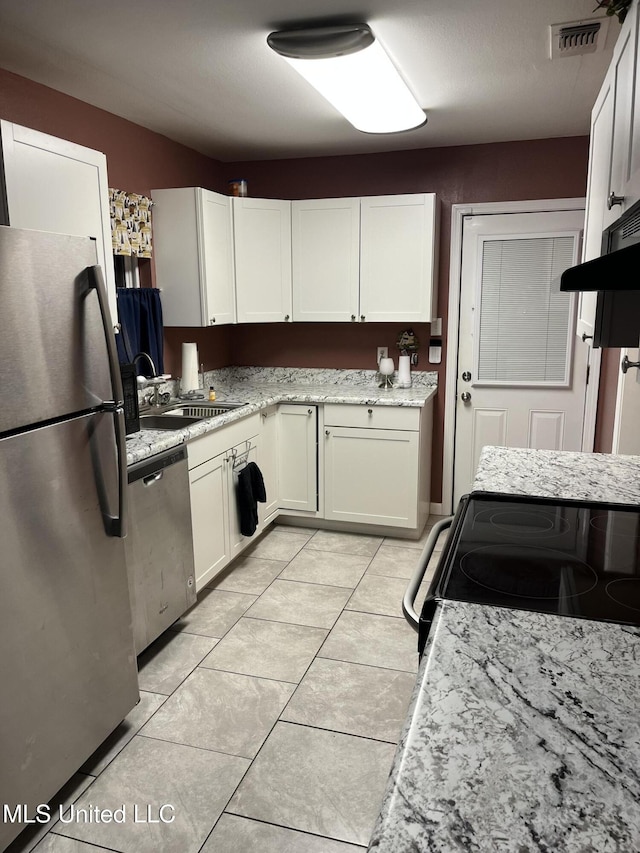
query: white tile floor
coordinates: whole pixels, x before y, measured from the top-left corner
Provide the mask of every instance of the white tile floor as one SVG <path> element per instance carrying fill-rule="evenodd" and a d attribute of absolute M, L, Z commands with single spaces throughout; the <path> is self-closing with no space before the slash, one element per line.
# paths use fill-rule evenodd
<path fill-rule="evenodd" d="M 125 822 L 62 822 L 25 831 L 6 853 L 89 853 L 100 850 L 136 853 L 353 853 L 365 850 L 379 807 L 417 670 L 416 636 L 401 616 L 401 602 L 407 580 L 414 570 L 434 516 L 419 542 L 281 526 L 272 527 L 200 595 L 197 605 L 139 657 L 141 702 L 60 794 L 60 801 L 77 808 L 124 809 Z M 162 804 L 174 807 L 162 813 L 173 822 L 141 822 L 141 818 L 158 820 Z"/>

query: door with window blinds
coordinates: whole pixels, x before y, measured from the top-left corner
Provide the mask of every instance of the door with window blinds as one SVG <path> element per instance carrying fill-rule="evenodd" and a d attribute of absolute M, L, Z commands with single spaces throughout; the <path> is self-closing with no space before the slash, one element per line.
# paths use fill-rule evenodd
<path fill-rule="evenodd" d="M 575 295 L 559 292 L 560 273 L 578 262 L 584 211 L 543 213 L 471 216 L 464 221 L 456 413 L 456 432 L 454 470 L 454 499 L 470 489 L 483 445 L 550 449 L 579 450 L 581 446 L 586 380 L 587 348 L 575 337 Z"/>

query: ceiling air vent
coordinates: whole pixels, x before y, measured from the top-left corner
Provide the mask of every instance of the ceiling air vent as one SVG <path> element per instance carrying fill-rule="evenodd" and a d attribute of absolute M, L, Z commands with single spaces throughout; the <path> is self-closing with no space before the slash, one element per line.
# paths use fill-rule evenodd
<path fill-rule="evenodd" d="M 552 59 L 594 53 L 601 51 L 605 44 L 609 20 L 602 18 L 552 25 L 550 27 L 550 54 Z"/>

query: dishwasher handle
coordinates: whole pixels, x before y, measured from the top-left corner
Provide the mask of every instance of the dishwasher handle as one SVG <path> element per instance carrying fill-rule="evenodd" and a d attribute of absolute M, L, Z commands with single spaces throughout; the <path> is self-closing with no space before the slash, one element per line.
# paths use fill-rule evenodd
<path fill-rule="evenodd" d="M 410 580 L 403 598 L 402 607 L 405 618 L 415 631 L 419 632 L 419 617 L 415 610 L 415 600 L 426 571 L 429 562 L 434 551 L 437 540 L 441 532 L 451 526 L 455 516 L 450 516 L 439 521 L 432 527 L 419 560 L 418 566 Z"/>
<path fill-rule="evenodd" d="M 163 469 L 142 478 L 143 486 L 148 487 L 156 483 L 162 479 L 164 475 L 164 469 Z"/>

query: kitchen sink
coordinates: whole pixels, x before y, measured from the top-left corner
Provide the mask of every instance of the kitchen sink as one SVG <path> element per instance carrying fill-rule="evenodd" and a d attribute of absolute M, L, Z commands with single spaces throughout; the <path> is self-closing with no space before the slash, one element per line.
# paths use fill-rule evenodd
<path fill-rule="evenodd" d="M 227 412 L 241 407 L 248 404 L 239 402 L 208 402 L 204 401 L 196 404 L 178 404 L 159 413 L 140 413 L 140 429 L 178 430 L 209 418 L 214 418 Z"/>
<path fill-rule="evenodd" d="M 200 422 L 203 419 L 199 417 L 186 417 L 176 418 L 169 413 L 154 415 L 141 415 L 140 420 L 140 429 L 168 430 L 180 430 L 187 426 Z"/>

